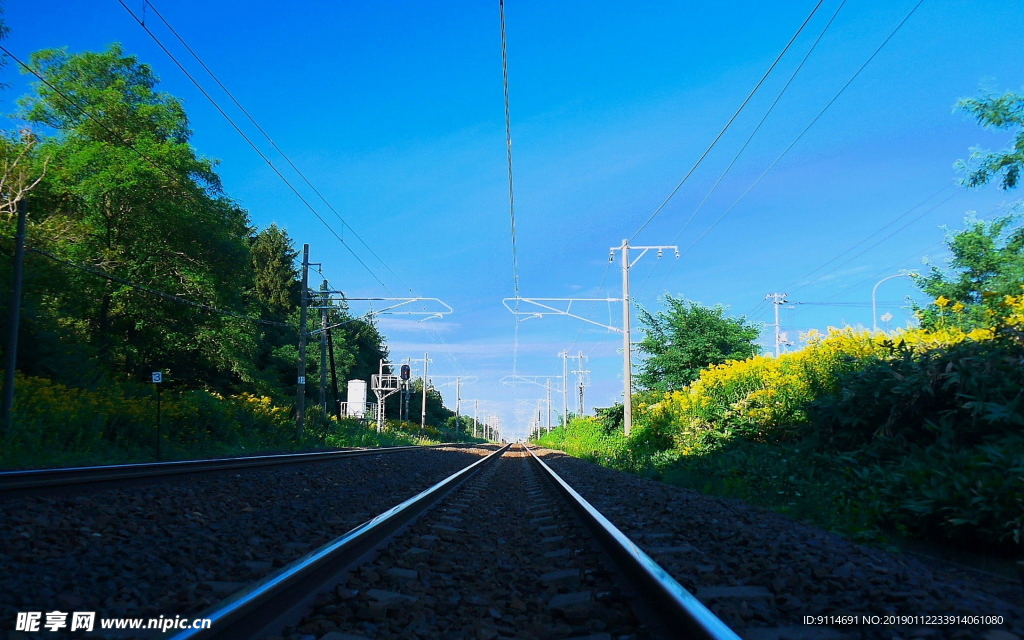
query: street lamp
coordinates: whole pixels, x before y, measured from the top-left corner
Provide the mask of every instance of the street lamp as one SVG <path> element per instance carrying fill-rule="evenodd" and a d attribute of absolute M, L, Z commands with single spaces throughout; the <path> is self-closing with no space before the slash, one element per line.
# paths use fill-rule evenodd
<path fill-rule="evenodd" d="M 879 285 L 888 280 L 900 277 L 916 277 L 918 274 L 914 272 L 902 273 L 892 275 L 884 278 L 875 284 L 872 290 L 872 312 L 873 332 L 878 332 L 876 302 L 876 292 Z"/>

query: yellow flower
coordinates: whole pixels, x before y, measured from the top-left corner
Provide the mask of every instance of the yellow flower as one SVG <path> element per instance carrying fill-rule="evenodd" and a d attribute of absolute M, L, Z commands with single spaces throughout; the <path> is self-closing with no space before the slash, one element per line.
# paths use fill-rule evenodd
<path fill-rule="evenodd" d="M 959 313 L 965 309 L 965 305 L 964 304 L 960 302 L 956 302 L 952 307 L 952 309 L 955 313 Z"/>
<path fill-rule="evenodd" d="M 950 304 L 950 300 L 944 296 L 941 296 L 935 300 L 935 305 L 941 308 L 945 308 L 946 306 Z"/>

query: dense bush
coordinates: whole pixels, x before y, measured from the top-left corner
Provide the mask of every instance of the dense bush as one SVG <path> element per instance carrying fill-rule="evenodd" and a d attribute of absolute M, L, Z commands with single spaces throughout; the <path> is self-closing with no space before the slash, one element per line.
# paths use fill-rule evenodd
<path fill-rule="evenodd" d="M 657 475 L 706 492 L 739 498 L 804 517 L 863 539 L 880 538 L 882 529 L 1005 546 L 1024 544 L 1024 344 L 1019 333 L 1024 320 L 1024 297 L 1006 297 L 992 328 L 963 331 L 954 323 L 931 330 L 914 329 L 887 334 L 848 329 L 810 336 L 804 349 L 775 358 L 760 356 L 707 368 L 698 380 L 678 392 L 637 394 L 634 431 L 627 440 L 611 412 L 602 419 L 578 419 L 542 438 L 540 443 L 620 469 Z"/>
<path fill-rule="evenodd" d="M 17 398 L 12 429 L 4 433 L 0 455 L 0 468 L 20 468 L 63 465 L 154 460 L 156 447 L 156 403 L 153 387 L 128 383 L 108 384 L 92 389 L 71 388 L 43 378 L 16 375 Z M 202 390 L 164 391 L 161 403 L 161 453 L 165 459 L 324 447 L 373 446 L 434 442 L 429 435 L 421 440 L 410 432 L 399 429 L 380 431 L 354 420 L 338 420 L 324 415 L 318 405 L 308 406 L 304 441 L 295 440 L 295 422 L 290 408 L 274 404 L 270 398 L 244 394 L 225 396 Z"/>

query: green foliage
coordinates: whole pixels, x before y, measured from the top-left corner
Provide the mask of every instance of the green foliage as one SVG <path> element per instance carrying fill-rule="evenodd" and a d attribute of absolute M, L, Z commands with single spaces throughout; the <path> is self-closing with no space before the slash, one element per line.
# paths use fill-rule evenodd
<path fill-rule="evenodd" d="M 895 337 L 843 330 L 813 339 L 803 350 L 777 358 L 759 357 L 712 367 L 686 389 L 669 393 L 648 392 L 635 397 L 635 431 L 625 439 L 617 411 L 604 411 L 600 417 L 574 421 L 539 438 L 538 443 L 619 469 L 650 475 L 713 494 L 742 499 L 800 517 L 866 541 L 884 541 L 884 530 L 1009 548 L 1024 543 L 1024 439 L 1021 435 L 1024 346 L 1014 328 L 1020 322 L 1024 297 L 1009 305 L 1013 312 L 996 331 L 907 331 Z"/>
<path fill-rule="evenodd" d="M 154 71 L 116 44 L 101 52 L 72 53 L 60 48 L 32 54 L 31 64 L 43 77 L 19 103 L 26 130 L 0 134 L 0 160 L 6 169 L 0 208 L 0 237 L 14 236 L 14 201 L 25 196 L 29 207 L 28 246 L 36 250 L 26 256 L 18 371 L 36 382 L 15 391 L 15 427 L 6 434 L 0 456 L 10 465 L 19 460 L 46 460 L 51 445 L 80 461 L 148 458 L 152 439 L 148 386 L 140 385 L 154 369 L 165 372 L 166 452 L 173 456 L 224 453 L 230 450 L 413 441 L 408 433 L 367 432 L 362 425 L 327 418 L 319 407 L 320 351 L 313 340 L 307 356 L 308 443 L 292 441 L 300 293 L 294 243 L 285 230 L 273 225 L 261 231 L 251 228 L 248 213 L 223 192 L 215 161 L 201 156 L 190 144 L 191 130 L 182 102 L 161 90 Z M 349 378 L 368 379 L 388 353 L 384 337 L 372 322 L 351 317 L 346 306 L 333 304 L 326 312 L 334 344 L 334 372 L 342 389 Z M 428 422 L 442 426 L 451 414 L 434 391 L 428 395 Z M 230 313 L 224 314 L 171 300 L 139 286 Z M 10 281 L 10 261 L 0 261 L 0 279 Z M 306 330 L 320 328 L 320 313 L 310 313 Z M 46 382 L 59 392 L 39 395 Z"/>
<path fill-rule="evenodd" d="M 820 439 L 828 449 L 846 451 L 867 445 L 901 451 L 910 446 L 929 446 L 943 440 L 956 447 L 980 446 L 989 439 L 1019 433 L 1024 425 L 1024 369 L 1019 365 L 1024 359 L 1024 346 L 1012 339 L 999 337 L 980 341 L 969 340 L 922 351 L 897 343 L 885 357 L 871 360 L 840 378 L 838 391 L 811 402 L 808 408 L 810 418 L 805 437 Z"/>
<path fill-rule="evenodd" d="M 454 438 L 456 433 L 471 433 L 472 427 L 472 419 L 463 418 L 463 422 L 455 423 L 455 413 L 444 406 L 442 396 L 436 388 L 428 387 L 425 424 L 435 429 L 434 434 L 440 437 L 443 432 Z M 423 399 L 422 392 L 422 381 L 413 379 L 409 401 L 409 414 L 410 422 L 415 423 L 418 428 Z M 387 401 L 387 416 L 400 416 L 400 405 L 403 393 L 398 393 L 389 397 Z M 469 431 L 463 431 L 468 423 Z M 461 429 L 454 429 L 457 425 L 461 425 Z"/>
<path fill-rule="evenodd" d="M 299 275 L 294 265 L 299 254 L 285 230 L 281 229 L 275 224 L 271 224 L 268 228 L 261 231 L 253 238 L 251 250 L 256 297 L 262 302 L 271 313 L 284 314 L 299 304 L 299 291 L 296 285 Z"/>
<path fill-rule="evenodd" d="M 958 102 L 957 107 L 974 116 L 978 123 L 987 128 L 1016 130 L 1012 144 L 1009 148 L 1000 152 L 991 152 L 972 147 L 970 159 L 966 161 L 958 161 L 957 166 L 965 176 L 962 181 L 965 186 L 974 187 L 983 185 L 998 177 L 1001 189 L 1008 190 L 1017 187 L 1024 162 L 1024 95 L 1011 93 L 1007 93 L 1001 96 L 989 95 L 974 99 L 963 99 Z"/>
<path fill-rule="evenodd" d="M 198 156 L 189 143 L 188 121 L 179 101 L 156 90 L 157 81 L 150 69 L 115 45 L 100 53 L 69 54 L 63 50 L 47 50 L 32 55 L 32 62 L 46 81 L 35 84 L 35 93 L 22 99 L 20 116 L 28 122 L 56 132 L 41 142 L 38 155 L 49 160 L 45 180 L 30 194 L 30 245 L 47 249 L 63 258 L 154 289 L 180 295 L 210 306 L 246 313 L 245 291 L 251 290 L 248 214 L 222 195 L 213 162 Z M 199 384 L 224 389 L 253 377 L 252 356 L 258 336 L 254 325 L 172 303 L 128 286 L 56 264 L 41 265 L 47 260 L 35 254 L 26 269 L 31 272 L 25 294 L 38 304 L 39 329 L 59 335 L 61 341 L 87 349 L 98 366 L 97 374 L 120 379 L 139 379 L 156 366 Z M 63 370 L 47 353 L 30 354 L 20 362 L 39 375 Z M 56 91 L 81 103 L 94 118 L 87 118 Z"/>
<path fill-rule="evenodd" d="M 947 240 L 951 256 L 948 268 L 932 267 L 930 273 L 914 278 L 919 287 L 937 302 L 917 309 L 923 327 L 931 329 L 952 326 L 967 330 L 991 325 L 992 319 L 1003 313 L 1002 306 L 1005 296 L 1018 296 L 1024 283 L 1024 227 L 1020 226 L 1019 212 L 988 221 L 968 220 L 965 228 L 951 233 Z"/>
<path fill-rule="evenodd" d="M 109 384 L 91 390 L 69 387 L 41 378 L 17 375 L 18 401 L 15 406 L 13 429 L 6 433 L 0 456 L 0 469 L 153 461 L 156 448 L 156 399 L 152 386 L 129 382 Z M 204 390 L 172 389 L 163 393 L 161 404 L 161 447 L 163 460 L 278 451 L 292 451 L 328 447 L 383 446 L 432 442 L 398 431 L 380 432 L 354 420 L 337 421 L 324 415 L 318 406 L 311 406 L 307 414 L 307 430 L 302 443 L 294 440 L 294 420 L 290 408 L 277 406 L 269 398 L 243 394 L 227 397 Z"/>
<path fill-rule="evenodd" d="M 756 342 L 760 329 L 743 318 L 730 318 L 725 315 L 725 306 L 708 307 L 692 301 L 665 296 L 666 309 L 653 314 L 645 310 L 640 309 L 640 319 L 646 335 L 639 345 L 639 350 L 646 355 L 640 367 L 637 383 L 642 388 L 666 391 L 680 389 L 698 378 L 702 369 L 731 360 L 742 360 L 758 354 L 760 349 Z"/>

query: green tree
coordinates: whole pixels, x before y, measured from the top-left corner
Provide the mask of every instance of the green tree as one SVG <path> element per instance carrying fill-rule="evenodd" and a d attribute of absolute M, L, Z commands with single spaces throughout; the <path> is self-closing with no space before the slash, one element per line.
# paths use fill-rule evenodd
<path fill-rule="evenodd" d="M 972 187 L 985 185 L 998 176 L 1001 189 L 1008 190 L 1017 186 L 1024 163 L 1024 95 L 1011 93 L 1007 93 L 1001 96 L 990 95 L 977 98 L 960 100 L 957 105 L 958 108 L 974 116 L 978 123 L 987 128 L 1016 130 L 1011 147 L 997 153 L 972 147 L 970 159 L 958 161 L 957 166 L 964 175 L 962 182 L 965 186 Z"/>
<path fill-rule="evenodd" d="M 988 222 L 968 218 L 964 229 L 951 233 L 945 241 L 952 255 L 947 268 L 931 267 L 928 273 L 914 279 L 923 291 L 940 303 L 915 308 L 923 326 L 929 329 L 944 325 L 953 325 L 967 330 L 991 325 L 993 316 L 1001 313 L 1000 303 L 1006 295 L 1021 295 L 1024 284 L 1024 229 L 1020 225 L 1020 212 L 1016 211 Z M 992 95 L 958 101 L 958 108 L 971 114 L 985 128 L 1016 129 L 1011 147 L 997 153 L 972 147 L 970 159 L 958 161 L 957 166 L 963 174 L 962 184 L 970 188 L 985 185 L 998 177 L 1001 190 L 1012 190 L 1018 185 L 1024 161 L 1024 95 L 1009 93 L 1000 96 Z"/>
<path fill-rule="evenodd" d="M 1024 282 L 1024 228 L 1019 225 L 1019 214 L 1010 214 L 991 221 L 968 220 L 966 227 L 949 235 L 946 242 L 951 254 L 946 268 L 932 266 L 928 273 L 914 278 L 919 287 L 937 302 L 916 309 L 922 325 L 928 329 L 950 324 L 966 330 L 991 326 L 993 316 L 1001 313 L 1001 304 L 1005 295 L 1021 295 Z"/>
<path fill-rule="evenodd" d="M 755 342 L 759 336 L 760 328 L 743 318 L 726 317 L 723 305 L 710 307 L 680 298 L 665 296 L 666 309 L 653 314 L 641 308 L 640 317 L 645 335 L 638 348 L 645 356 L 639 368 L 638 386 L 651 390 L 666 391 L 679 389 L 696 380 L 704 368 L 731 360 L 745 359 L 760 353 L 760 348 Z"/>
<path fill-rule="evenodd" d="M 199 156 L 188 142 L 191 131 L 179 100 L 157 90 L 158 80 L 150 68 L 114 44 L 104 52 L 72 54 L 63 49 L 39 51 L 31 56 L 32 65 L 45 80 L 20 101 L 20 116 L 46 133 L 38 155 L 51 159 L 46 179 L 29 197 L 34 216 L 29 241 L 72 262 L 85 265 L 123 279 L 215 307 L 245 313 L 247 292 L 253 289 L 248 240 L 251 233 L 247 213 L 223 194 L 214 161 Z M 42 313 L 67 319 L 61 325 L 94 352 L 102 370 L 118 377 L 139 378 L 156 366 L 170 371 L 171 378 L 222 390 L 250 379 L 257 332 L 253 323 L 175 303 L 109 279 L 61 267 L 61 277 L 41 284 Z"/>
<path fill-rule="evenodd" d="M 299 253 L 285 230 L 272 223 L 269 227 L 261 231 L 253 238 L 251 251 L 253 268 L 255 275 L 255 291 L 257 297 L 273 315 L 285 314 L 298 306 L 298 273 L 294 263 Z"/>

